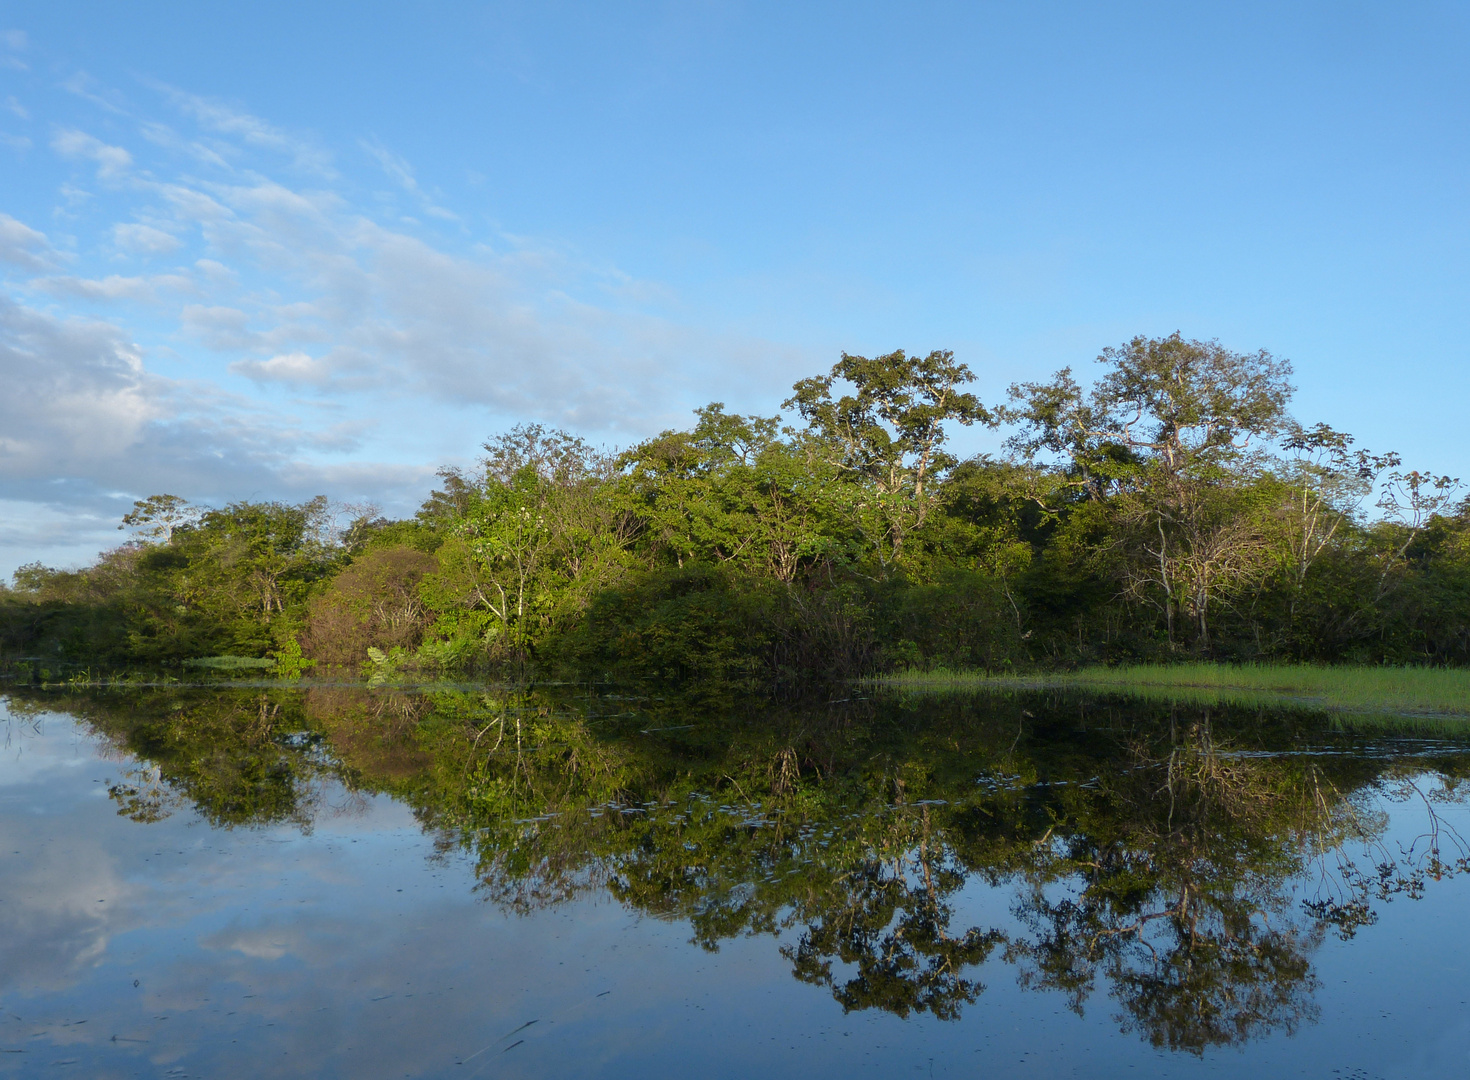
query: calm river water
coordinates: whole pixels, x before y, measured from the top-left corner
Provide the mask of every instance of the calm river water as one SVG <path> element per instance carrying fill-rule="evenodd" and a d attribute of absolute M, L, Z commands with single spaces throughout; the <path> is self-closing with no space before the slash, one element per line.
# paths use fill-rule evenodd
<path fill-rule="evenodd" d="M 1322 716 L 1041 695 L 851 701 L 740 714 L 718 704 L 495 691 L 262 688 L 11 694 L 0 719 L 0 1075 L 114 1077 L 1154 1076 L 1463 1077 L 1470 1074 L 1469 740 L 1382 722 L 1345 727 Z"/>

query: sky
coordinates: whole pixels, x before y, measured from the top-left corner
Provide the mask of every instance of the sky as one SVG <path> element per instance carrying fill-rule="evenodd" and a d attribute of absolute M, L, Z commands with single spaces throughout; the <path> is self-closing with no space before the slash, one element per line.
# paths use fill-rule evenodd
<path fill-rule="evenodd" d="M 410 515 L 443 465 L 472 463 L 484 439 L 524 421 L 559 426 L 612 448 L 685 423 L 702 403 L 772 415 L 796 379 L 824 371 L 842 354 L 950 349 L 974 370 L 983 402 L 1068 364 L 1088 378 L 1103 347 L 1170 332 L 1291 359 L 1300 420 L 1325 421 L 1412 467 L 1470 478 L 1470 244 L 1470 7 L 1462 3 L 655 3 L 39 3 L 0 1 L 0 577 L 25 562 L 80 566 L 125 537 L 115 527 L 134 499 L 165 492 L 205 504 L 315 496 Z M 969 428 L 955 438 L 961 452 L 999 452 L 1005 433 Z"/>

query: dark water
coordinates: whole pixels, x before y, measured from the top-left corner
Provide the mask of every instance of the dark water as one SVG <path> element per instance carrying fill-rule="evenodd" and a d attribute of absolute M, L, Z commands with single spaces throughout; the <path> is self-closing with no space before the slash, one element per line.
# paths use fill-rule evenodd
<path fill-rule="evenodd" d="M 1212 710 L 1040 695 L 932 701 L 853 701 L 740 715 L 714 704 L 480 692 L 166 689 L 8 699 L 0 760 L 0 1075 L 113 1077 L 880 1076 L 1160 1076 L 1461 1077 L 1470 1074 L 1470 899 L 1465 875 L 1470 741 L 1383 725 L 1353 732 L 1312 714 Z"/>

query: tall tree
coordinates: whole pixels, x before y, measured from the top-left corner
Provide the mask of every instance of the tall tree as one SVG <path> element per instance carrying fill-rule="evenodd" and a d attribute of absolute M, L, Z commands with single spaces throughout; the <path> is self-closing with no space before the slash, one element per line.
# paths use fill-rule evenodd
<path fill-rule="evenodd" d="M 1310 568 L 1351 523 L 1382 472 L 1401 463 L 1396 453 L 1377 455 L 1361 448 L 1352 450 L 1353 437 L 1321 422 L 1308 429 L 1292 421 L 1287 426 L 1281 448 L 1289 454 L 1280 470 L 1290 492 L 1282 508 L 1283 542 L 1280 546 L 1280 559 L 1290 592 L 1286 631 L 1290 633 L 1297 619 L 1298 608 Z"/>
<path fill-rule="evenodd" d="M 921 527 L 938 501 L 938 485 L 958 460 L 944 449 L 948 424 L 994 423 L 994 418 L 975 395 L 961 389 L 974 380 L 968 366 L 955 362 L 952 351 L 933 351 L 920 358 L 900 350 L 873 358 L 844 354 L 828 374 L 798 381 L 784 407 L 794 407 L 806 422 L 810 452 L 838 469 L 849 480 L 869 490 L 870 497 L 855 501 L 855 521 L 863 528 L 883 570 L 901 558 L 905 542 L 914 530 Z M 851 387 L 851 392 L 833 397 L 841 382 Z"/>
<path fill-rule="evenodd" d="M 1209 610 L 1263 571 L 1267 551 L 1257 508 L 1242 482 L 1260 466 L 1257 444 L 1282 428 L 1291 392 L 1289 363 L 1264 352 L 1237 354 L 1214 342 L 1186 340 L 1177 332 L 1165 338 L 1136 337 L 1121 346 L 1104 350 L 1097 360 L 1107 370 L 1086 394 L 1065 368 L 1049 382 L 1015 384 L 1004 417 L 1021 425 L 1009 444 L 1029 461 L 1042 454 L 1060 457 L 1069 482 L 1092 497 L 1110 497 L 1118 513 L 1120 569 L 1127 590 L 1161 610 L 1169 643 L 1175 642 L 1178 616 L 1184 614 L 1195 624 L 1201 649 L 1209 651 Z"/>
<path fill-rule="evenodd" d="M 191 506 L 181 497 L 169 494 L 158 494 L 134 502 L 133 510 L 124 515 L 118 530 L 133 528 L 138 537 L 146 541 L 168 544 L 175 529 L 198 521 L 206 509 Z"/>

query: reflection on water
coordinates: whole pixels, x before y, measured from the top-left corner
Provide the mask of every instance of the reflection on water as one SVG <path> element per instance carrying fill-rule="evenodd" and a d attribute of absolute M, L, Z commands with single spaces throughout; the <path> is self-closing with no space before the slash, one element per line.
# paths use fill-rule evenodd
<path fill-rule="evenodd" d="M 152 936 L 199 968 L 199 954 L 232 953 L 261 965 L 298 964 L 301 981 L 380 949 L 387 913 L 442 922 L 438 948 L 487 949 L 501 965 L 517 950 L 501 932 L 456 924 L 476 909 L 522 936 L 514 970 L 534 983 L 569 961 L 544 935 L 571 916 L 587 948 L 614 948 L 639 917 L 652 917 L 664 953 L 649 977 L 727 995 L 702 1007 L 737 1011 L 736 995 L 778 994 L 802 1010 L 764 1022 L 814 1032 L 864 1015 L 906 1061 L 958 1067 L 954 1041 L 979 1042 L 966 1066 L 1003 1054 L 986 1002 L 1028 1022 L 1022 1056 L 1073 1047 L 1052 1063 L 1099 1074 L 1109 1061 L 1258 1067 L 1252 1053 L 1283 1061 L 1306 1030 L 1328 1038 L 1347 1020 L 1321 965 L 1363 981 L 1382 974 L 1386 952 L 1369 941 L 1383 919 L 1424 931 L 1437 892 L 1457 899 L 1470 850 L 1462 834 L 1470 744 L 1382 731 L 1357 735 L 1310 714 L 1187 708 L 1033 694 L 941 701 L 873 700 L 715 717 L 673 702 L 535 692 L 405 692 L 315 688 L 253 691 L 183 689 L 9 700 L 3 837 L 14 858 L 2 909 L 5 1006 L 18 1017 L 17 998 L 116 1005 L 92 971 L 113 975 L 114 936 Z M 658 1048 L 580 1019 L 583 1044 L 558 1044 L 581 1075 L 619 1075 Z M 306 1062 L 275 1062 L 281 1075 L 388 1073 L 390 1062 L 316 1036 Z M 864 1063 L 846 1034 L 797 1069 L 796 1046 L 763 1060 L 767 1068 L 840 1073 Z M 1463 1069 L 1470 1042 L 1463 1005 L 1431 1054 L 1414 1067 Z M 712 1071 L 735 1067 L 728 1021 L 691 1022 Z M 330 959 L 302 939 L 322 911 L 366 889 L 376 900 L 334 913 Z M 560 1000 L 602 1001 L 607 971 L 595 964 L 562 986 Z M 204 923 L 185 944 L 135 908 L 152 904 Z M 338 850 L 388 839 L 398 853 L 369 872 Z M 0 1070 L 15 1066 L 38 1036 L 0 1030 Z M 433 873 L 436 916 L 395 897 Z M 436 1075 L 408 1037 L 391 1069 Z M 70 735 L 71 782 L 52 731 L 72 731 L 57 714 L 76 718 L 89 741 Z M 240 1038 L 225 1015 L 201 1024 L 195 1042 Z M 1465 955 L 1466 930 L 1445 920 L 1443 955 Z M 733 982 L 722 949 L 769 973 Z M 318 879 L 292 914 L 282 887 L 298 877 Z M 54 1023 L 41 1041 L 54 1050 L 76 1039 Z M 284 871 L 268 844 L 289 846 L 296 864 Z M 424 971 L 423 938 L 415 958 L 382 961 Z M 1462 983 L 1434 988 L 1420 990 L 1457 1001 Z M 462 954 L 428 965 L 431 972 L 462 968 Z M 668 1003 L 637 1023 L 670 1024 Z M 714 984 L 688 972 L 726 963 Z M 347 1007 L 323 987 L 326 1014 Z M 487 1076 L 523 1067 L 497 1058 Z M 747 1049 L 766 1040 L 750 1030 L 738 1036 Z M 102 797 L 115 824 L 97 825 Z"/>

